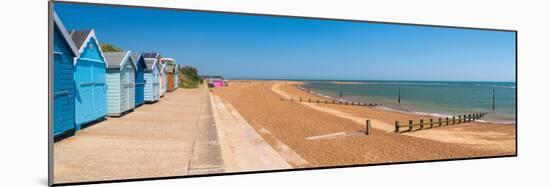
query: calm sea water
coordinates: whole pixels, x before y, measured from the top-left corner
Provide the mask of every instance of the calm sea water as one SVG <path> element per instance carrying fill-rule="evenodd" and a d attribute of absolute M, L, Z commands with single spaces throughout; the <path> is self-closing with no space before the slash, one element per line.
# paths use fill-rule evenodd
<path fill-rule="evenodd" d="M 346 82 L 350 84 L 338 84 L 333 81 L 304 81 L 306 84 L 302 86 L 320 94 L 337 99 L 340 99 L 340 91 L 342 90 L 342 98 L 349 101 L 373 103 L 381 104 L 389 110 L 395 110 L 403 112 L 425 115 L 426 114 L 446 116 L 484 112 L 488 113 L 483 120 L 485 121 L 499 123 L 515 123 L 516 117 L 516 82 L 452 82 L 418 81 L 337 81 L 340 82 Z M 493 89 L 495 89 L 495 111 L 492 110 L 493 96 Z M 397 102 L 399 88 L 401 93 L 401 103 Z"/>

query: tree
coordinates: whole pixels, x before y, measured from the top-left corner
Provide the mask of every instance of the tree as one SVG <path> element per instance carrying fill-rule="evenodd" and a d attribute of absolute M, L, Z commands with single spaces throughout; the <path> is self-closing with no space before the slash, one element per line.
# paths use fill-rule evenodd
<path fill-rule="evenodd" d="M 180 76 L 181 87 L 188 88 L 194 88 L 198 87 L 199 84 L 203 82 L 202 78 L 198 75 L 198 71 L 195 67 L 189 66 L 185 66 L 180 68 Z"/>
<path fill-rule="evenodd" d="M 123 49 L 112 44 L 104 43 L 102 43 L 100 44 L 102 52 L 122 52 L 123 50 Z"/>

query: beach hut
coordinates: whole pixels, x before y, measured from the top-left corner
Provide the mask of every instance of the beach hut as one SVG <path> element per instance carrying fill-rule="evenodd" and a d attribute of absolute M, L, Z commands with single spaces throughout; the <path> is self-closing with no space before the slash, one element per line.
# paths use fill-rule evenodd
<path fill-rule="evenodd" d="M 53 133 L 56 136 L 75 129 L 75 109 L 74 98 L 75 90 L 73 77 L 74 63 L 79 56 L 78 50 L 57 14 L 54 11 L 53 42 L 53 70 L 52 74 L 53 78 Z"/>
<path fill-rule="evenodd" d="M 163 97 L 166 92 L 166 63 L 164 61 L 160 60 L 159 61 L 160 72 L 159 91 L 160 97 Z"/>
<path fill-rule="evenodd" d="M 223 77 L 221 76 L 213 76 L 209 78 L 209 85 L 212 87 L 223 87 L 225 86 L 225 82 Z"/>
<path fill-rule="evenodd" d="M 131 57 L 135 62 L 136 67 L 135 80 L 135 103 L 136 107 L 142 105 L 144 102 L 144 93 L 145 85 L 144 72 L 147 68 L 143 56 L 139 53 L 131 53 Z"/>
<path fill-rule="evenodd" d="M 136 66 L 134 61 L 130 54 L 131 54 L 130 50 L 125 52 L 108 52 L 104 53 L 108 64 L 107 69 L 106 77 L 107 89 L 107 110 L 109 116 L 120 116 L 132 110 L 135 106 L 135 78 Z"/>
<path fill-rule="evenodd" d="M 213 83 L 213 87 L 223 87 L 224 85 L 224 84 L 223 80 L 213 80 L 212 83 L 213 81 L 212 85 Z"/>
<path fill-rule="evenodd" d="M 159 84 L 160 78 L 159 53 L 144 53 L 143 55 L 144 61 L 146 64 L 146 68 L 144 72 L 145 85 L 144 92 L 144 100 L 147 102 L 154 102 L 159 100 L 160 96 L 160 82 Z"/>
<path fill-rule="evenodd" d="M 179 87 L 179 78 L 180 74 L 179 76 L 180 73 L 179 68 L 180 68 L 179 64 L 175 64 L 174 71 L 174 90 L 178 89 Z"/>
<path fill-rule="evenodd" d="M 171 64 L 167 64 L 166 67 L 167 83 L 167 91 L 170 92 L 174 91 L 174 68 L 175 66 Z"/>
<path fill-rule="evenodd" d="M 170 58 L 161 58 L 160 61 L 162 66 L 162 70 L 164 70 L 160 73 L 163 73 L 162 79 L 163 79 L 161 86 L 162 87 L 162 91 L 161 96 L 165 94 L 168 90 L 168 86 L 169 79 L 168 81 L 169 75 L 168 77 L 168 72 L 171 67 L 171 66 L 175 61 L 174 59 Z M 171 65 L 170 66 L 170 67 L 167 66 Z"/>
<path fill-rule="evenodd" d="M 106 86 L 105 82 L 106 70 L 106 61 L 100 46 L 93 30 L 83 30 L 77 31 L 73 30 L 69 34 L 78 49 L 80 56 L 75 62 L 74 66 L 75 68 L 73 76 L 75 83 L 75 95 L 74 99 L 75 103 L 75 117 L 76 131 L 80 130 L 81 126 L 94 121 L 104 119 L 107 114 L 106 97 Z"/>

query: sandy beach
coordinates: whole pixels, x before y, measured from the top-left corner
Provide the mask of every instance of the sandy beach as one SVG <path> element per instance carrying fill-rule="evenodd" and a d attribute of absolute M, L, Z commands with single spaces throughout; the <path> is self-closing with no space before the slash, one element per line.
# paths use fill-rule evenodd
<path fill-rule="evenodd" d="M 294 159 L 286 159 L 294 167 L 314 167 L 410 161 L 509 155 L 515 155 L 515 125 L 484 124 L 475 122 L 407 133 L 394 133 L 393 123 L 397 120 L 405 122 L 411 119 L 417 120 L 421 118 L 428 119 L 428 116 L 417 116 L 384 110 L 374 107 L 363 107 L 347 105 L 335 105 L 320 103 L 291 102 L 280 98 L 307 98 L 324 100 L 324 98 L 302 91 L 298 87 L 302 82 L 266 81 L 230 81 L 230 87 L 213 88 L 212 93 L 233 106 L 274 149 L 282 155 L 290 149 L 302 158 L 299 162 Z M 364 135 L 366 118 L 372 121 L 373 133 L 369 136 Z"/>

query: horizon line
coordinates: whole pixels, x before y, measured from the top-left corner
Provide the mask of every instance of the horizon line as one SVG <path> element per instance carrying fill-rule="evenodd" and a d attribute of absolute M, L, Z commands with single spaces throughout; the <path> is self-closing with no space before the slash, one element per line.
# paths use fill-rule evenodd
<path fill-rule="evenodd" d="M 277 80 L 286 81 L 284 80 L 293 81 L 341 81 L 345 82 L 364 81 L 393 81 L 397 82 L 402 81 L 425 82 L 502 82 L 513 83 L 517 83 L 517 81 L 515 80 L 495 81 L 497 80 L 408 80 L 386 79 L 326 79 L 304 78 L 294 78 L 290 79 L 276 78 L 234 78 L 228 77 L 225 79 L 230 80 Z M 202 76 L 218 76 L 216 75 L 199 75 Z"/>

